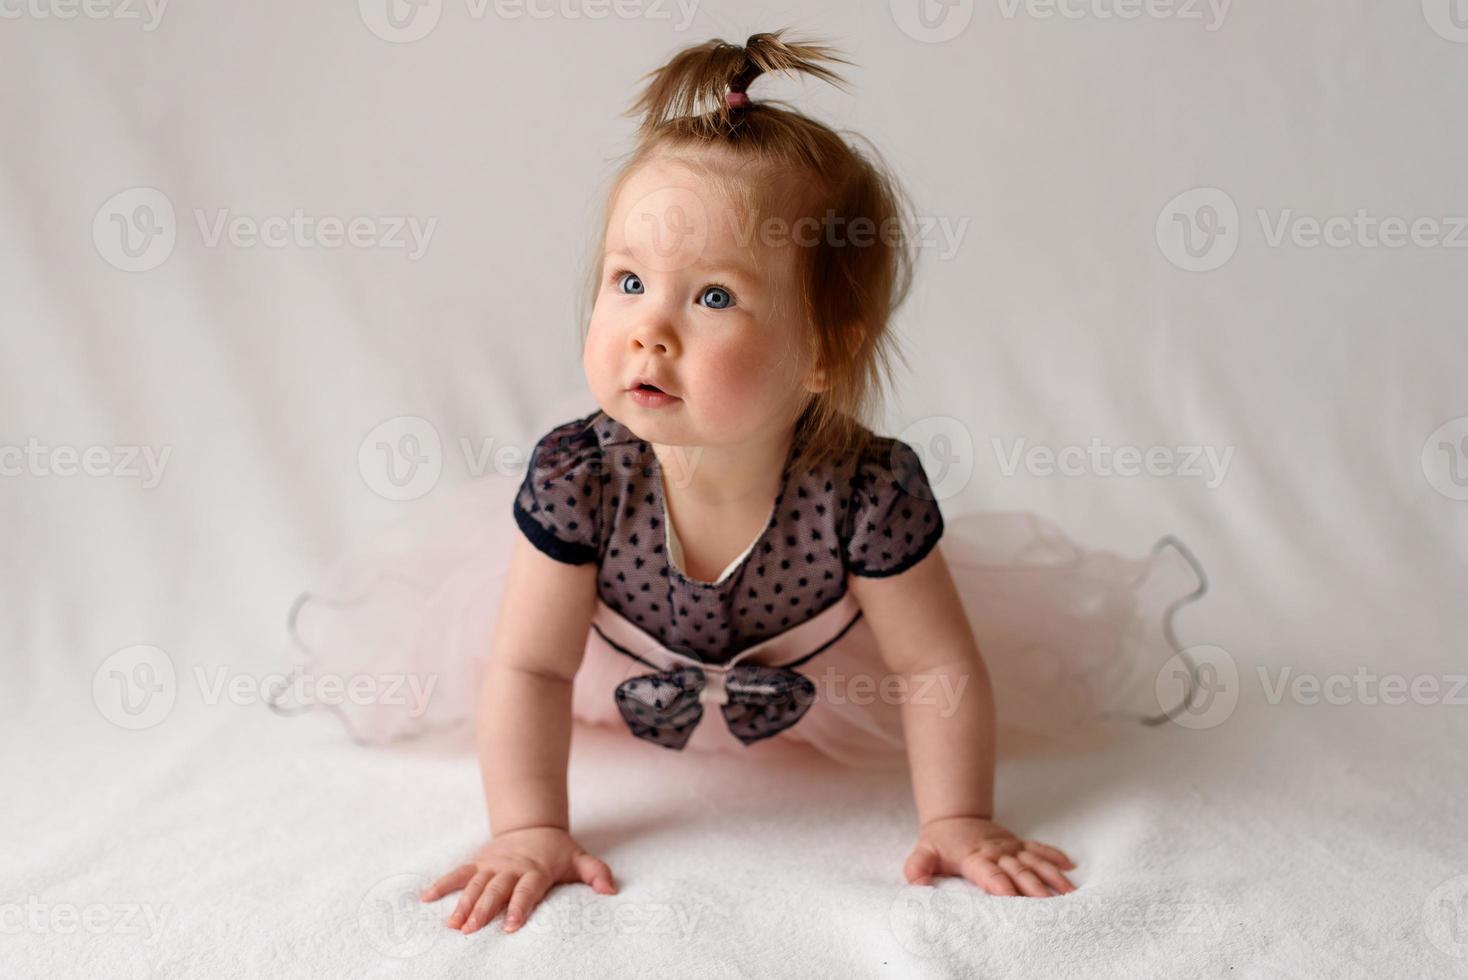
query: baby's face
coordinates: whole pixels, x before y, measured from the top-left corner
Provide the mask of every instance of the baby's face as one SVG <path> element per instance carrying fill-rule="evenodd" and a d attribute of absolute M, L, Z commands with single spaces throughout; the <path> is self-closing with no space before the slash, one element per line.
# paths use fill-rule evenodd
<path fill-rule="evenodd" d="M 809 355 L 805 355 L 796 279 L 796 246 L 784 241 L 776 247 L 756 241 L 750 215 L 738 213 L 715 184 L 675 162 L 657 159 L 638 168 L 624 183 L 614 203 L 605 238 L 605 257 L 584 351 L 584 367 L 590 388 L 602 409 L 648 442 L 679 446 L 730 446 L 761 440 L 794 423 L 815 381 Z M 638 378 L 649 378 L 673 398 L 635 393 Z"/>

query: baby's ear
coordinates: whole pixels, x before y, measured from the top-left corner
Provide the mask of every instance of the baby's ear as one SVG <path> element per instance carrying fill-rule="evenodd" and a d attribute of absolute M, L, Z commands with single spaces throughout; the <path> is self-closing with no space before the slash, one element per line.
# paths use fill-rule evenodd
<path fill-rule="evenodd" d="M 813 393 L 818 393 L 822 392 L 826 389 L 827 383 L 826 375 L 824 367 L 816 365 L 807 376 L 804 383 L 804 387 L 809 391 Z"/>

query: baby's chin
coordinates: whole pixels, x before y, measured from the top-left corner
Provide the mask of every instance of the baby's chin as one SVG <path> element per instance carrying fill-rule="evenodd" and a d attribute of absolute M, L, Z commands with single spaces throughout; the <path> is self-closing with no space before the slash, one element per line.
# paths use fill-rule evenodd
<path fill-rule="evenodd" d="M 637 405 L 626 393 L 612 399 L 599 399 L 600 408 L 606 415 L 622 425 L 642 441 L 664 445 L 695 445 L 700 443 L 697 428 L 687 414 L 687 407 L 683 400 L 658 408 L 648 408 Z"/>

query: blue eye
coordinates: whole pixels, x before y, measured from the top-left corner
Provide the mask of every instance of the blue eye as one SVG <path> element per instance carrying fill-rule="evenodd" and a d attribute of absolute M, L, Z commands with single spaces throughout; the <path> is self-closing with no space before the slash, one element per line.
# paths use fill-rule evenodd
<path fill-rule="evenodd" d="M 724 287 L 713 285 L 706 288 L 701 298 L 707 301 L 705 305 L 712 309 L 725 309 L 733 304 L 732 294 Z"/>
<path fill-rule="evenodd" d="M 631 283 L 629 288 L 623 289 L 624 294 L 639 295 L 645 293 L 645 286 L 637 275 L 630 272 L 625 272 L 618 275 L 616 282 L 619 289 Z"/>

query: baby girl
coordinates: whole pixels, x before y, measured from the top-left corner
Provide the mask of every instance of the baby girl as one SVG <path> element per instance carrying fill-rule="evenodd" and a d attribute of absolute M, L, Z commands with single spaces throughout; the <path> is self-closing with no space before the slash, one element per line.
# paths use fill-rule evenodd
<path fill-rule="evenodd" d="M 607 208 L 584 347 L 584 374 L 600 410 L 558 426 L 538 441 L 512 504 L 514 536 L 479 703 L 478 741 L 492 836 L 470 861 L 423 892 L 425 902 L 461 892 L 447 925 L 472 934 L 501 912 L 505 931 L 517 930 L 556 883 L 582 881 L 604 895 L 616 892 L 611 868 L 577 843 L 568 820 L 567 768 L 573 717 L 621 725 L 648 752 L 731 746 L 753 758 L 774 740 L 802 742 L 837 758 L 899 745 L 906 754 L 920 826 L 902 871 L 909 884 L 931 884 L 936 875 L 962 876 L 993 895 L 1045 896 L 1072 891 L 1070 859 L 1056 847 L 1020 837 L 994 819 L 995 720 L 990 678 L 940 543 L 945 524 L 917 453 L 901 440 L 876 436 L 865 424 L 894 352 L 891 317 L 907 291 L 913 254 L 903 198 L 893 178 L 825 125 L 748 93 L 762 73 L 805 73 L 834 83 L 830 48 L 757 33 L 742 46 L 713 41 L 682 51 L 655 73 L 635 107 L 642 120 L 636 149 L 615 180 Z M 817 689 L 844 674 L 908 693 L 889 717 Z M 914 696 L 920 690 L 949 691 L 949 699 Z"/>

